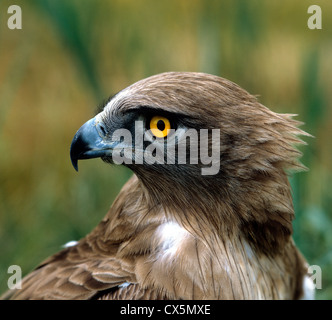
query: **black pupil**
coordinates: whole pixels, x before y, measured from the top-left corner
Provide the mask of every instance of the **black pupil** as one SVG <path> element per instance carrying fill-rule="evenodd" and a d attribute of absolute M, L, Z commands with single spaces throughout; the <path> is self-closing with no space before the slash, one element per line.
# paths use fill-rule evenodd
<path fill-rule="evenodd" d="M 163 120 L 159 120 L 157 123 L 157 127 L 160 131 L 164 131 L 165 127 L 165 124 Z"/>

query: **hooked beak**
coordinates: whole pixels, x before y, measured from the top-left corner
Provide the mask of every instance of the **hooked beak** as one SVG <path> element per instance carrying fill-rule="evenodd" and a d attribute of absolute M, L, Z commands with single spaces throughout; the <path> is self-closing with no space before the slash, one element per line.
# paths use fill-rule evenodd
<path fill-rule="evenodd" d="M 96 158 L 111 155 L 114 143 L 107 141 L 106 142 L 105 131 L 102 124 L 94 117 L 88 121 L 78 130 L 73 139 L 71 144 L 70 153 L 71 160 L 72 164 L 76 171 L 78 171 L 78 160 Z"/>

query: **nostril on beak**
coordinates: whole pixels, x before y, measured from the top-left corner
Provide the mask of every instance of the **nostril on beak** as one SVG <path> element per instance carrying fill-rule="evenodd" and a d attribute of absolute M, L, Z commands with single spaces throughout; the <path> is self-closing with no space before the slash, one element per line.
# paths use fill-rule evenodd
<path fill-rule="evenodd" d="M 103 123 L 99 122 L 97 122 L 96 125 L 97 131 L 98 131 L 100 136 L 103 138 L 107 135 L 107 131 L 106 127 Z"/>
<path fill-rule="evenodd" d="M 100 129 L 103 135 L 105 136 L 106 134 L 106 130 L 104 126 L 102 125 L 100 125 Z"/>

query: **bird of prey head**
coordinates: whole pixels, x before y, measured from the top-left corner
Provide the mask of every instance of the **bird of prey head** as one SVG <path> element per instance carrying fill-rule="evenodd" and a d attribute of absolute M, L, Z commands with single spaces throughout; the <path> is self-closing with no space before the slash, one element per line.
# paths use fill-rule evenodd
<path fill-rule="evenodd" d="M 281 234 L 279 239 L 269 238 L 275 245 L 290 234 L 293 211 L 291 196 L 285 170 L 300 168 L 297 158 L 300 154 L 292 145 L 301 142 L 295 135 L 304 133 L 296 128 L 297 121 L 291 120 L 291 116 L 274 113 L 262 105 L 251 95 L 232 82 L 215 76 L 197 73 L 180 73 L 172 72 L 157 75 L 138 82 L 123 90 L 108 101 L 102 112 L 82 126 L 75 136 L 71 148 L 71 158 L 75 169 L 79 159 L 99 157 L 108 162 L 112 162 L 112 151 L 116 148 L 128 151 L 132 159 L 124 159 L 123 164 L 132 169 L 146 190 L 152 205 L 158 204 L 164 205 L 166 211 L 170 206 L 179 211 L 197 212 L 197 222 L 209 229 L 212 223 L 217 229 L 226 223 L 245 225 L 250 222 L 254 222 L 255 234 L 268 227 Z M 203 174 L 198 150 L 198 156 L 190 159 L 191 149 L 200 148 L 200 129 L 214 130 L 219 134 L 217 147 L 212 140 L 212 132 L 208 133 L 206 154 L 211 154 L 214 145 L 219 153 L 213 156 L 215 171 L 210 174 Z M 195 128 L 198 137 L 194 143 L 187 141 L 186 148 L 187 161 L 180 165 L 176 153 L 179 148 L 171 148 L 168 144 L 175 145 L 180 139 L 172 139 L 172 135 L 181 130 L 185 132 Z M 155 148 L 165 149 L 163 161 L 148 164 L 142 154 L 152 141 L 156 141 Z M 156 137 L 151 129 L 153 119 L 159 119 L 164 129 L 166 120 L 169 128 L 176 130 L 168 136 Z M 120 129 L 126 129 L 133 135 L 130 140 L 123 142 L 113 133 Z M 167 149 L 175 152 L 175 161 L 171 164 L 167 162 Z M 146 141 L 142 144 L 136 143 L 144 133 Z M 135 163 L 135 155 L 141 156 L 139 163 Z M 262 237 L 270 236 L 264 230 Z M 269 245 L 263 241 L 262 246 Z M 176 217 L 182 220 L 186 217 Z M 141 136 L 136 138 L 135 133 Z"/>
<path fill-rule="evenodd" d="M 130 168 L 135 176 L 126 184 L 103 221 L 87 236 L 49 259 L 27 277 L 22 290 L 15 293 L 18 298 L 40 297 L 53 298 L 167 298 L 274 299 L 301 298 L 305 292 L 303 285 L 307 278 L 306 262 L 296 248 L 291 238 L 294 213 L 287 173 L 304 167 L 298 162 L 300 153 L 294 146 L 303 142 L 297 136 L 307 134 L 298 128 L 299 122 L 292 119 L 292 115 L 275 113 L 258 102 L 256 98 L 232 82 L 216 76 L 200 73 L 170 72 L 153 76 L 131 85 L 108 100 L 101 111 L 78 130 L 72 142 L 70 153 L 73 166 L 78 170 L 78 160 L 99 157 L 109 163 L 120 163 Z"/>

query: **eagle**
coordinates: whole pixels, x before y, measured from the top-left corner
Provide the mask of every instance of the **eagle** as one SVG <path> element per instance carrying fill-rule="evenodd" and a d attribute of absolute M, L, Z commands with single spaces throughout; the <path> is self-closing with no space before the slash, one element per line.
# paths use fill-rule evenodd
<path fill-rule="evenodd" d="M 4 296 L 11 299 L 105 299 L 109 300 L 132 299 L 136 300 L 191 299 L 312 299 L 314 294 L 307 262 L 294 243 L 292 236 L 292 223 L 294 216 L 289 174 L 306 168 L 298 161 L 302 153 L 295 146 L 305 143 L 298 136 L 310 136 L 298 127 L 303 123 L 293 119 L 293 114 L 275 113 L 260 103 L 256 97 L 229 80 L 213 75 L 195 72 L 165 72 L 136 82 L 107 100 L 99 113 L 78 130 L 72 141 L 70 155 L 73 166 L 78 171 L 78 160 L 100 158 L 107 163 L 124 165 L 133 171 L 133 175 L 123 187 L 104 218 L 88 235 L 76 242 L 71 242 L 59 252 L 48 258 L 22 280 L 22 288 L 9 291 Z"/>

